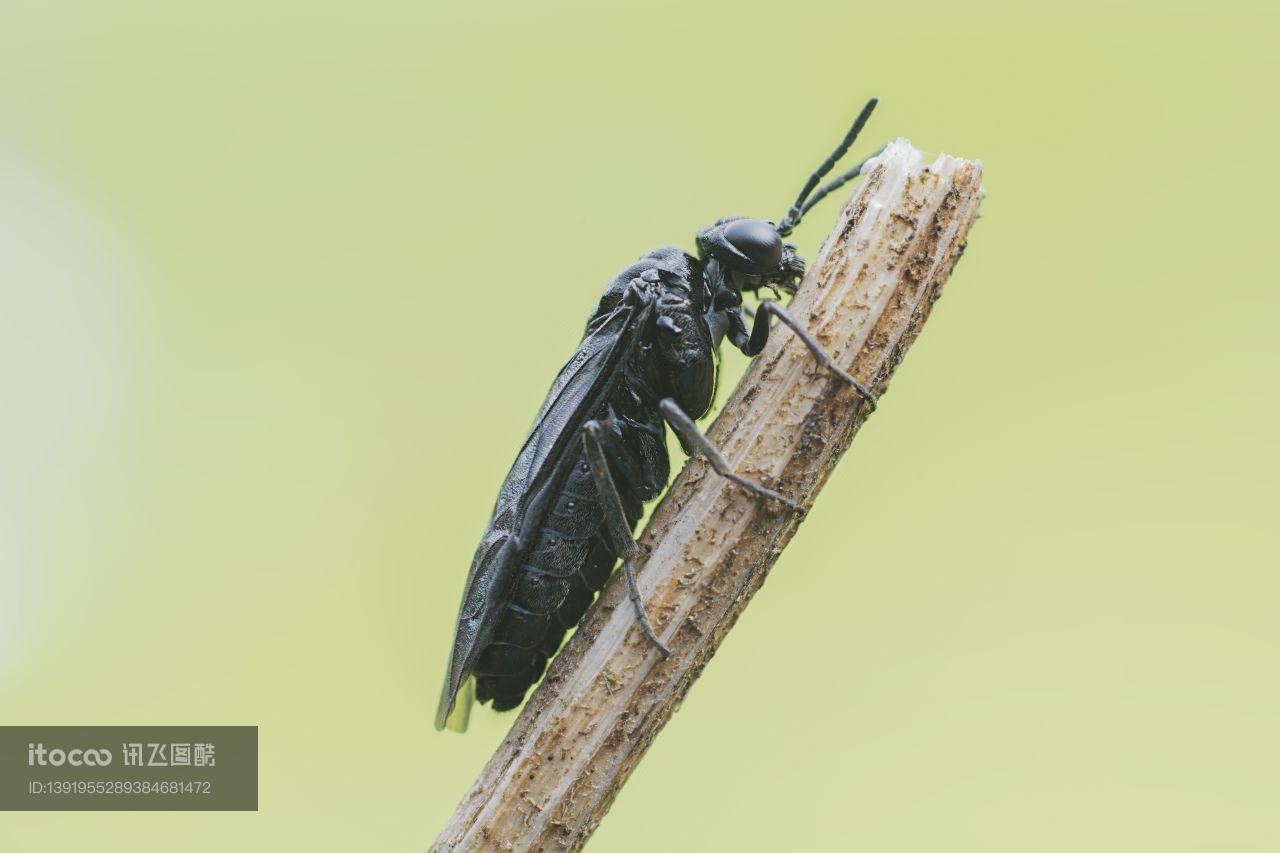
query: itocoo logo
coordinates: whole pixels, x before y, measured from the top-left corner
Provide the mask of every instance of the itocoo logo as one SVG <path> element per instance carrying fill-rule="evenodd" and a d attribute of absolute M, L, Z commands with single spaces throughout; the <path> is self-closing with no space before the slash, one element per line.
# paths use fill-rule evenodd
<path fill-rule="evenodd" d="M 113 756 L 109 749 L 46 749 L 43 743 L 28 744 L 28 766 L 106 766 L 112 764 Z"/>

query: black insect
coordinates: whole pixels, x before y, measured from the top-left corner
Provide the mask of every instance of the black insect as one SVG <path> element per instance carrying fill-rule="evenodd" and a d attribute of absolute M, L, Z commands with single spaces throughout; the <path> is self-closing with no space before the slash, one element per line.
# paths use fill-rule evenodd
<path fill-rule="evenodd" d="M 751 357 L 765 346 L 772 316 L 794 330 L 820 364 L 839 375 L 873 407 L 875 396 L 832 362 L 820 345 L 775 301 L 761 300 L 749 332 L 744 317 L 743 294 L 766 289 L 793 294 L 806 266 L 793 245 L 783 242 L 813 205 L 860 173 L 865 161 L 819 189 L 818 185 L 851 146 L 878 102 L 868 101 L 835 151 L 814 172 L 779 224 L 739 217 L 721 219 L 698 233 L 696 258 L 673 246 L 655 249 L 627 268 L 608 286 L 587 325 L 582 343 L 558 375 L 498 496 L 491 520 L 474 556 L 458 618 L 452 652 L 435 726 L 464 730 L 472 701 L 491 702 L 496 711 L 516 708 L 539 678 L 569 629 L 578 623 L 621 557 L 636 615 L 645 635 L 666 654 L 647 617 L 634 578 L 632 533 L 645 503 L 660 495 L 670 477 L 664 423 L 672 425 L 686 454 L 702 454 L 717 472 L 757 495 L 803 512 L 796 502 L 734 473 L 693 422 L 709 411 L 716 390 L 718 350 L 723 338 Z"/>

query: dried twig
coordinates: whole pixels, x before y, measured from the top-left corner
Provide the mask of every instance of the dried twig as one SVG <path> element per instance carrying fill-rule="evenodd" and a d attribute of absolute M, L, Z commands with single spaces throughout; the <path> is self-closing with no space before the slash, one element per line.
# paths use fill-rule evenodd
<path fill-rule="evenodd" d="M 705 462 L 693 460 L 677 478 L 640 539 L 639 585 L 659 635 L 674 653 L 665 660 L 641 634 L 622 578 L 615 577 L 558 658 L 432 849 L 573 850 L 583 845 L 652 741 L 707 663 L 796 530 L 799 519 L 781 506 L 756 499 L 711 472 Z M 879 393 L 915 338 L 962 251 L 981 196 L 981 165 L 942 155 L 929 166 L 908 142 L 898 139 L 869 167 L 790 307 L 848 372 Z M 847 386 L 818 368 L 796 338 L 779 326 L 709 432 L 712 440 L 739 472 L 810 504 L 866 416 L 867 408 Z"/>

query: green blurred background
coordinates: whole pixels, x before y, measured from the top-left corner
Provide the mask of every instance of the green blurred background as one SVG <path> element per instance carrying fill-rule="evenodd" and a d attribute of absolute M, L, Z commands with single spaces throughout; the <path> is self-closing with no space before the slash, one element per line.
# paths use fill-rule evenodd
<path fill-rule="evenodd" d="M 867 95 L 883 98 L 862 150 L 894 137 L 986 162 L 988 196 L 966 255 L 922 339 L 763 591 L 634 776 L 590 845 L 594 850 L 1269 851 L 1280 849 L 1280 692 L 1274 526 L 1278 475 L 1275 314 L 1277 12 L 1264 2 L 840 3 L 114 3 L 4 1 L 0 64 L 0 724 L 257 724 L 262 728 L 259 813 L 0 813 L 0 848 L 7 850 L 423 850 L 514 719 L 482 710 L 464 738 L 430 727 L 464 576 L 497 488 L 540 401 L 604 284 L 633 257 L 730 213 L 776 217 Z M 829 204 L 798 235 L 811 257 L 836 210 Z"/>

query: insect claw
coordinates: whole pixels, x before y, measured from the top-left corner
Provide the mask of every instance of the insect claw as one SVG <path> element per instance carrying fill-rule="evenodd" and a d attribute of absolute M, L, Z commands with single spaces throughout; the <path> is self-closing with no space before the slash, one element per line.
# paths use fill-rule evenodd
<path fill-rule="evenodd" d="M 648 641 L 658 648 L 664 657 L 669 657 L 673 652 L 658 638 L 647 615 L 635 576 L 633 564 L 630 559 L 623 559 L 623 569 L 628 586 L 628 593 L 642 631 Z"/>
<path fill-rule="evenodd" d="M 773 490 L 735 474 L 731 474 L 726 477 L 741 487 L 746 491 L 759 497 L 779 503 L 802 515 L 807 514 L 807 509 L 801 504 Z"/>
<path fill-rule="evenodd" d="M 778 495 L 778 500 L 802 517 L 807 515 L 808 509 L 798 502 Z"/>

